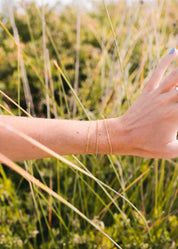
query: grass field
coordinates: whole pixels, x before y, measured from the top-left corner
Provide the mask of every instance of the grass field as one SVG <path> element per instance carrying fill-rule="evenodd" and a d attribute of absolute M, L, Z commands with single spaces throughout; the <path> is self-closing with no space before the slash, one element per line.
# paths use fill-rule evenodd
<path fill-rule="evenodd" d="M 178 38 L 178 0 L 160 0 L 149 2 L 139 1 L 130 7 L 122 0 L 117 3 L 106 5 L 104 1 L 93 4 L 93 10 L 82 9 L 73 4 L 64 8 L 57 4 L 55 8 L 44 6 L 40 8 L 34 3 L 28 4 L 23 0 L 20 10 L 5 9 L 0 16 L 0 114 L 8 115 L 85 120 L 92 120 L 119 116 L 124 113 L 140 94 L 148 78 L 164 54 L 177 44 Z M 63 157 L 56 155 L 47 159 L 14 163 L 9 160 L 6 164 L 0 164 L 0 248 L 63 249 L 109 249 L 120 248 L 141 249 L 178 248 L 178 165 L 177 160 L 147 159 L 131 156 L 92 155 L 80 156 L 71 155 Z M 169 68 L 167 73 L 177 66 L 177 62 L 173 62 Z"/>

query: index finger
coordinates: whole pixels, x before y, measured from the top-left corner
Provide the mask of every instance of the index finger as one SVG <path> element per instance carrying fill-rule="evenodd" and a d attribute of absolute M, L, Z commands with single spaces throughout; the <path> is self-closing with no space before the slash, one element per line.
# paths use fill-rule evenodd
<path fill-rule="evenodd" d="M 145 88 L 145 91 L 151 91 L 158 87 L 161 80 L 163 76 L 163 75 L 170 64 L 176 57 L 178 54 L 178 50 L 176 48 L 178 47 L 171 49 L 171 51 L 166 56 L 165 55 L 161 61 L 158 65 L 156 69 L 153 73 Z"/>

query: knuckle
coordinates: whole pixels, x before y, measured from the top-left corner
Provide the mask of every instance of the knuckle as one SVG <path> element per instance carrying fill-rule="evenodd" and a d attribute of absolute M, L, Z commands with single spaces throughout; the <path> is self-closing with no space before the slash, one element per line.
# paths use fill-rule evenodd
<path fill-rule="evenodd" d="M 170 120 L 175 119 L 175 111 L 176 113 L 175 108 L 166 108 L 164 112 L 164 116 L 163 114 L 164 119 L 172 119 Z"/>
<path fill-rule="evenodd" d="M 178 69 L 174 69 L 172 72 L 172 77 L 174 78 L 178 78 Z"/>

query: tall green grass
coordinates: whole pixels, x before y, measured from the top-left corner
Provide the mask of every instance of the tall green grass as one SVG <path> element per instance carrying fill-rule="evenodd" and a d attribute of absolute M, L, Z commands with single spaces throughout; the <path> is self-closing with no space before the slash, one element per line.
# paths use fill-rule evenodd
<path fill-rule="evenodd" d="M 10 12 L 11 23 L 5 23 L 3 14 L 1 18 L 1 59 L 5 67 L 0 67 L 1 74 L 0 78 L 0 114 L 38 116 L 73 119 L 88 119 L 92 120 L 122 115 L 136 99 L 142 90 L 147 79 L 161 58 L 170 48 L 175 46 L 178 33 L 176 9 L 177 1 L 160 0 L 149 3 L 138 3 L 128 7 L 124 1 L 107 5 L 103 2 L 96 4 L 91 12 L 78 9 L 70 6 L 58 14 L 47 7 L 38 8 L 33 3 L 31 6 L 23 5 L 24 14 Z M 177 232 L 178 222 L 178 202 L 177 198 L 178 188 L 178 166 L 176 160 L 157 160 L 128 156 L 89 155 L 83 156 L 77 156 L 71 155 L 62 157 L 19 131 L 11 130 L 17 134 L 43 150 L 47 151 L 52 158 L 42 160 L 14 163 L 7 158 L 0 154 L 0 158 L 5 162 L 0 167 L 0 248 L 74 248 L 78 249 L 129 248 L 178 248 L 178 236 Z M 175 63 L 170 66 L 169 71 L 175 67 Z M 21 27 L 26 27 L 26 34 Z M 0 127 L 7 128 L 0 122 Z M 32 99 L 28 98 L 32 93 Z"/>

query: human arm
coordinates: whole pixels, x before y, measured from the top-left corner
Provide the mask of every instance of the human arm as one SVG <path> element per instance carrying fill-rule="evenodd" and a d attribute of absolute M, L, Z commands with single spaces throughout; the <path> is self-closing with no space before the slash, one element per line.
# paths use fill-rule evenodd
<path fill-rule="evenodd" d="M 109 125 L 112 119 L 95 121 L 83 121 L 71 120 L 51 119 L 33 118 L 10 116 L 6 116 L 2 115 L 0 118 L 0 152 L 6 156 L 14 161 L 19 161 L 23 160 L 44 158 L 49 156 L 48 152 L 40 148 L 39 143 L 36 147 L 35 141 L 37 141 L 41 144 L 52 150 L 60 155 L 73 154 L 93 154 L 97 153 L 102 154 L 106 154 L 110 153 L 110 148 L 108 142 L 107 132 L 105 122 Z M 31 138 L 34 140 L 31 141 L 27 138 Z"/>
<path fill-rule="evenodd" d="M 50 154 L 38 148 L 15 132 L 16 130 L 29 136 L 61 155 L 68 154 L 93 154 L 97 153 L 101 154 L 136 155 L 149 158 L 170 158 L 178 156 L 178 144 L 176 138 L 178 123 L 178 94 L 175 88 L 178 84 L 178 69 L 175 70 L 160 83 L 164 73 L 171 61 L 176 58 L 177 54 L 176 49 L 174 52 L 165 56 L 160 63 L 150 79 L 142 93 L 136 101 L 123 116 L 111 119 L 96 121 L 54 120 L 48 119 L 29 118 L 0 116 L 0 152 L 14 161 L 19 160 L 34 159 L 46 157 Z"/>

